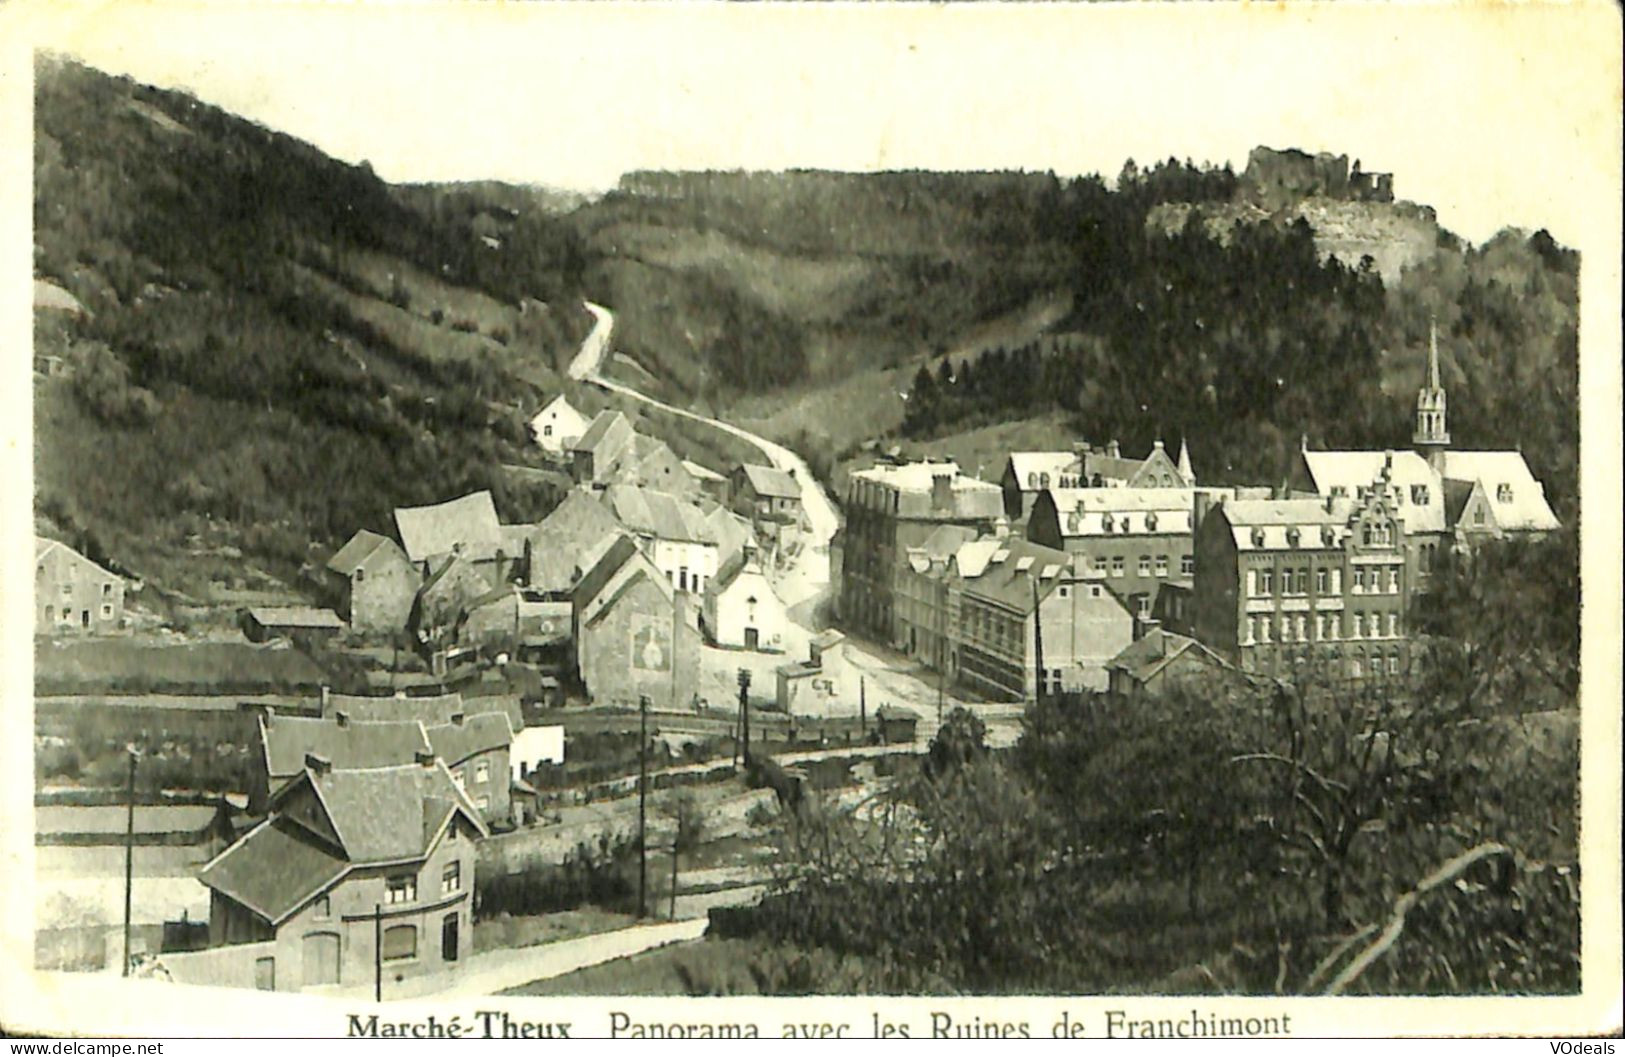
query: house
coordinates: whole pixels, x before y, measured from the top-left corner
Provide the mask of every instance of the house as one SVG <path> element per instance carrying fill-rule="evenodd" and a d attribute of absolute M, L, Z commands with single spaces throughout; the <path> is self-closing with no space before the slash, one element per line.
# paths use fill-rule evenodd
<path fill-rule="evenodd" d="M 745 463 L 735 469 L 729 479 L 729 503 L 737 513 L 760 522 L 770 521 L 793 524 L 801 520 L 801 490 L 793 472 L 772 467 Z"/>
<path fill-rule="evenodd" d="M 676 589 L 629 535 L 617 536 L 578 582 L 573 595 L 573 635 L 578 673 L 591 698 L 597 702 L 635 705 L 643 695 L 665 707 L 687 707 L 699 686 L 700 635 L 686 593 Z"/>
<path fill-rule="evenodd" d="M 490 491 L 479 491 L 442 503 L 421 507 L 396 509 L 394 514 L 400 539 L 408 558 L 431 574 L 443 566 L 449 557 L 456 556 L 472 564 L 485 575 L 490 587 L 504 579 L 503 572 L 512 556 L 504 554 L 505 542 Z"/>
<path fill-rule="evenodd" d="M 951 561 L 950 574 L 957 582 L 959 598 L 952 673 L 959 682 L 997 700 L 1020 701 L 1038 696 L 1106 689 L 1106 664 L 1132 641 L 1135 621 L 1121 600 L 1108 589 L 1101 573 L 1081 573 L 1067 553 L 1017 538 L 991 538 L 963 545 Z"/>
<path fill-rule="evenodd" d="M 62 542 L 36 537 L 35 616 L 35 633 L 42 635 L 73 631 L 84 633 L 107 633 L 123 627 L 125 581 Z"/>
<path fill-rule="evenodd" d="M 210 940 L 212 947 L 243 946 L 239 958 L 211 963 L 213 983 L 292 991 L 314 986 L 363 985 L 381 971 L 385 988 L 399 979 L 444 971 L 472 954 L 476 842 L 490 832 L 446 767 L 431 754 L 423 753 L 406 765 L 337 771 L 328 760 L 312 753 L 300 775 L 272 796 L 270 816 L 202 868 L 198 880 L 210 890 Z"/>
<path fill-rule="evenodd" d="M 907 548 L 919 546 L 942 524 L 967 525 L 979 533 L 990 532 L 1004 515 L 1002 493 L 997 486 L 961 473 L 955 462 L 923 462 L 901 465 L 884 464 L 850 473 L 844 510 L 846 517 L 839 560 L 842 614 L 852 627 L 864 630 L 882 642 L 890 640 L 896 628 L 894 592 L 897 566 L 906 560 Z M 832 570 L 838 562 L 832 556 Z"/>
<path fill-rule="evenodd" d="M 1038 496 L 1048 489 L 1119 487 L 1140 488 L 1195 488 L 1197 483 L 1190 461 L 1188 443 L 1182 442 L 1177 464 L 1169 457 L 1161 440 L 1155 441 L 1151 452 L 1143 459 L 1123 458 L 1118 442 L 1114 440 L 1101 449 L 1087 442 L 1075 444 L 1072 451 L 1014 452 L 1007 459 L 1001 480 L 1006 515 L 1014 522 L 1029 517 Z"/>
<path fill-rule="evenodd" d="M 1221 657 L 1195 639 L 1158 628 L 1154 628 L 1126 647 L 1107 664 L 1110 692 L 1127 698 L 1154 697 L 1176 687 L 1188 687 L 1199 690 L 1211 687 L 1215 681 L 1233 676 L 1236 670 Z"/>
<path fill-rule="evenodd" d="M 1241 670 L 1277 676 L 1293 674 L 1301 666 L 1356 678 L 1403 673 L 1409 662 L 1407 615 L 1415 577 L 1406 542 L 1406 527 L 1391 479 L 1385 473 L 1354 498 L 1262 500 L 1223 500 L 1210 512 L 1199 516 L 1192 607 L 1196 638 Z"/>
<path fill-rule="evenodd" d="M 529 424 L 532 437 L 538 445 L 546 451 L 555 455 L 562 454 L 586 432 L 590 421 L 572 406 L 564 395 L 558 395 L 531 419 Z"/>
<path fill-rule="evenodd" d="M 1193 574 L 1192 532 L 1195 490 L 1184 488 L 1146 488 L 1125 486 L 1112 488 L 1052 488 L 1038 495 L 1028 522 L 1027 535 L 1031 541 L 1066 553 L 1080 563 L 1080 573 L 1098 576 L 1128 603 L 1137 618 L 1150 619 L 1162 585 L 1172 580 L 1189 579 Z"/>
<path fill-rule="evenodd" d="M 332 610 L 303 606 L 284 606 L 280 607 L 249 607 L 242 613 L 242 625 L 245 636 L 252 642 L 261 643 L 277 638 L 285 638 L 302 642 L 316 642 L 329 640 L 345 630 L 345 624 Z"/>
<path fill-rule="evenodd" d="M 635 431 L 625 415 L 617 411 L 604 411 L 596 417 L 578 440 L 568 446 L 572 478 L 580 485 L 601 486 L 610 480 L 612 473 L 631 447 Z"/>
<path fill-rule="evenodd" d="M 706 585 L 702 599 L 701 626 L 708 640 L 717 645 L 742 647 L 748 649 L 783 649 L 789 620 L 788 610 L 761 568 L 754 548 L 745 548 Z"/>
<path fill-rule="evenodd" d="M 1543 485 L 1534 478 L 1520 451 L 1446 451 L 1435 457 L 1444 486 L 1448 519 L 1456 546 L 1468 549 L 1482 540 L 1515 537 L 1538 539 L 1562 527 L 1545 497 Z"/>
<path fill-rule="evenodd" d="M 248 758 L 248 810 L 257 816 L 267 812 L 274 793 L 304 772 L 306 756 L 316 754 L 341 771 L 398 765 L 413 760 L 416 754 L 431 750 L 423 725 L 417 718 L 357 719 L 340 710 L 327 717 L 281 715 L 267 707 L 258 718 L 258 747 Z"/>
<path fill-rule="evenodd" d="M 560 504 L 529 533 L 526 552 L 527 586 L 548 594 L 567 598 L 582 572 L 583 560 L 589 550 L 620 533 L 622 528 L 612 512 L 589 490 L 577 488 L 569 492 Z"/>
<path fill-rule="evenodd" d="M 636 537 L 656 567 L 680 591 L 700 593 L 718 571 L 718 552 L 717 539 L 705 517 L 698 507 L 681 499 L 652 489 L 615 484 L 604 492 L 603 503 L 624 528 Z"/>
<path fill-rule="evenodd" d="M 915 740 L 919 715 L 910 710 L 890 705 L 883 705 L 875 711 L 880 742 L 887 744 L 908 744 Z"/>
<path fill-rule="evenodd" d="M 1387 469 L 1394 489 L 1393 498 L 1396 509 L 1406 522 L 1406 543 L 1412 568 L 1417 571 L 1419 586 L 1430 574 L 1440 546 L 1449 546 L 1450 524 L 1445 484 L 1434 466 L 1416 452 L 1397 451 L 1310 451 L 1305 443 L 1296 455 L 1289 480 L 1292 488 L 1309 495 L 1342 499 L 1357 498 Z"/>
<path fill-rule="evenodd" d="M 442 559 L 437 569 L 423 583 L 418 592 L 408 623 L 408 628 L 421 648 L 429 653 L 445 650 L 457 644 L 462 617 L 468 606 L 492 591 L 492 584 L 473 562 L 455 553 Z"/>
<path fill-rule="evenodd" d="M 450 771 L 458 786 L 472 801 L 482 820 L 489 824 L 509 824 L 512 818 L 511 781 L 509 762 L 514 733 L 507 715 L 501 711 L 476 714 L 455 713 L 444 723 L 425 726 L 425 734 L 434 754 Z"/>
<path fill-rule="evenodd" d="M 327 561 L 328 582 L 338 600 L 338 613 L 356 634 L 385 636 L 405 630 L 417 592 L 423 579 L 421 570 L 394 540 L 367 530 L 359 530 Z"/>
<path fill-rule="evenodd" d="M 467 605 L 461 617 L 457 638 L 459 642 L 493 650 L 516 651 L 525 647 L 538 649 L 568 643 L 571 609 L 569 601 L 537 590 L 507 584 L 475 599 Z"/>

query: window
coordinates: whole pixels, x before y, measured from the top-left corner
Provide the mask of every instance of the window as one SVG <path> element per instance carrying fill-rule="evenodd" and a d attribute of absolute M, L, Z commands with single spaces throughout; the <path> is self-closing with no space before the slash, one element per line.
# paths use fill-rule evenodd
<path fill-rule="evenodd" d="M 390 926 L 383 931 L 381 957 L 383 961 L 393 961 L 414 959 L 417 955 L 417 930 L 415 926 L 407 924 Z"/>
<path fill-rule="evenodd" d="M 416 877 L 409 875 L 389 878 L 386 884 L 386 892 L 385 903 L 390 904 L 402 904 L 416 901 Z"/>
<path fill-rule="evenodd" d="M 553 428 L 551 424 L 545 424 L 543 428 L 543 435 L 547 437 L 551 437 L 553 432 Z"/>
<path fill-rule="evenodd" d="M 1069 598 L 1069 587 L 1061 586 L 1058 591 L 1059 597 L 1064 598 Z"/>
<path fill-rule="evenodd" d="M 1186 554 L 1181 557 L 1181 575 L 1188 578 L 1194 574 L 1194 556 L 1190 554 Z"/>
<path fill-rule="evenodd" d="M 1112 560 L 1112 576 L 1118 578 L 1124 577 L 1126 570 L 1126 564 L 1124 556 L 1115 556 Z"/>
<path fill-rule="evenodd" d="M 1298 527 L 1293 526 L 1288 528 L 1286 534 L 1287 542 L 1290 547 L 1295 548 L 1299 546 L 1301 538 L 1301 533 Z"/>
<path fill-rule="evenodd" d="M 1392 638 L 1398 637 L 1399 633 L 1398 613 L 1389 613 L 1387 616 L 1387 635 Z"/>
<path fill-rule="evenodd" d="M 1500 483 L 1497 487 L 1497 502 L 1504 503 L 1508 503 L 1512 501 L 1513 497 L 1513 490 L 1510 483 Z"/>
<path fill-rule="evenodd" d="M 1410 497 L 1411 503 L 1415 505 L 1424 506 L 1429 503 L 1429 490 L 1426 484 L 1413 484 L 1410 488 Z"/>
<path fill-rule="evenodd" d="M 1089 591 L 1091 598 L 1098 598 L 1102 597 L 1102 588 L 1098 585 L 1091 585 Z"/>
<path fill-rule="evenodd" d="M 316 899 L 312 908 L 312 916 L 319 919 L 325 919 L 331 917 L 331 911 L 330 896 L 324 894 Z"/>
<path fill-rule="evenodd" d="M 460 788 L 466 788 L 467 780 L 467 774 L 465 768 L 460 768 L 454 772 L 453 776 L 456 783 Z"/>
<path fill-rule="evenodd" d="M 476 764 L 474 780 L 478 783 L 483 783 L 489 781 L 489 764 L 485 761 L 481 761 Z"/>
<path fill-rule="evenodd" d="M 1397 566 L 1389 569 L 1388 578 L 1388 593 L 1396 595 L 1399 591 L 1400 572 Z"/>
<path fill-rule="evenodd" d="M 1295 593 L 1295 573 L 1292 568 L 1282 569 L 1282 593 L 1285 595 L 1291 595 Z"/>
<path fill-rule="evenodd" d="M 65 597 L 72 597 L 72 586 L 71 582 L 62 584 L 62 595 Z"/>
<path fill-rule="evenodd" d="M 1353 593 L 1359 594 L 1364 592 L 1366 580 L 1364 568 L 1357 568 L 1354 570 Z"/>
<path fill-rule="evenodd" d="M 1368 619 L 1368 627 L 1369 637 L 1374 638 L 1380 637 L 1381 632 L 1380 619 L 1380 615 L 1376 613 L 1370 613 Z"/>
<path fill-rule="evenodd" d="M 1155 563 L 1155 575 L 1158 577 L 1167 577 L 1169 570 L 1169 563 L 1168 556 L 1164 554 L 1156 556 Z"/>
<path fill-rule="evenodd" d="M 1136 596 L 1138 615 L 1142 618 L 1148 618 L 1151 614 L 1151 596 L 1148 594 L 1141 594 Z"/>
<path fill-rule="evenodd" d="M 1292 618 L 1284 615 L 1281 619 L 1280 638 L 1282 642 L 1287 642 L 1292 640 L 1293 627 Z"/>
<path fill-rule="evenodd" d="M 1474 509 L 1473 516 L 1473 523 L 1480 526 L 1485 523 L 1485 512 L 1482 506 L 1479 506 Z"/>
<path fill-rule="evenodd" d="M 1270 642 L 1272 629 L 1272 620 L 1268 617 L 1260 617 L 1259 637 L 1259 641 L 1266 643 Z"/>
<path fill-rule="evenodd" d="M 476 805 L 477 809 L 483 812 L 489 810 L 489 798 L 482 795 L 476 799 Z"/>
<path fill-rule="evenodd" d="M 353 581 L 358 584 L 364 582 L 365 578 L 365 570 L 359 567 L 355 569 L 353 576 Z"/>
<path fill-rule="evenodd" d="M 1259 594 L 1266 596 L 1272 595 L 1274 591 L 1274 584 L 1273 571 L 1268 569 L 1259 571 L 1258 577 L 1259 583 Z"/>
<path fill-rule="evenodd" d="M 113 606 L 110 604 L 103 604 L 101 607 L 101 617 L 104 619 L 111 619 L 113 615 Z"/>
<path fill-rule="evenodd" d="M 443 870 L 441 891 L 442 895 L 449 895 L 460 891 L 461 887 L 460 862 L 452 862 Z"/>
<path fill-rule="evenodd" d="M 1138 562 L 1138 575 L 1141 577 L 1149 577 L 1151 574 L 1151 559 L 1149 555 L 1140 555 Z"/>
<path fill-rule="evenodd" d="M 1317 594 L 1325 595 L 1329 589 L 1329 571 L 1325 568 L 1320 568 L 1315 571 L 1315 590 Z"/>
<path fill-rule="evenodd" d="M 109 600 L 112 596 L 112 583 L 104 583 L 102 586 L 102 597 Z"/>
<path fill-rule="evenodd" d="M 1306 614 L 1299 614 L 1296 618 L 1296 636 L 1299 641 L 1309 641 L 1308 618 Z"/>
<path fill-rule="evenodd" d="M 454 843 L 458 841 L 460 828 L 455 815 L 447 829 L 446 838 L 447 843 Z"/>

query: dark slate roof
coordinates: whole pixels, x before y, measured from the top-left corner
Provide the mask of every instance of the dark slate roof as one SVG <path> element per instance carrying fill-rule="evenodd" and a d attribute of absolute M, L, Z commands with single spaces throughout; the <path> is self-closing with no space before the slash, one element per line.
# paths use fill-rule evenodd
<path fill-rule="evenodd" d="M 337 769 L 373 768 L 413 761 L 414 754 L 432 748 L 416 718 L 388 721 L 351 720 L 341 726 L 336 718 L 315 718 L 274 716 L 269 723 L 261 722 L 262 739 L 269 773 L 273 778 L 288 778 L 303 771 L 307 754 L 314 753 L 325 758 Z"/>
<path fill-rule="evenodd" d="M 620 531 L 621 527 L 607 507 L 584 490 L 574 490 L 547 516 L 531 534 L 532 546 L 530 573 L 530 585 L 549 591 L 566 591 L 574 585 L 576 569 L 593 545 Z"/>
<path fill-rule="evenodd" d="M 491 712 L 465 717 L 460 724 L 455 722 L 431 726 L 426 729 L 427 738 L 435 754 L 449 766 L 456 766 L 463 761 L 481 753 L 510 746 L 514 733 L 505 712 Z"/>
<path fill-rule="evenodd" d="M 356 695 L 329 693 L 325 705 L 325 715 L 330 718 L 341 712 L 346 713 L 352 721 L 393 720 L 421 721 L 430 724 L 445 722 L 454 714 L 467 711 L 484 711 L 484 709 L 465 708 L 462 693 L 453 692 L 426 696 L 396 695 Z M 274 722 L 282 722 L 279 715 Z"/>
<path fill-rule="evenodd" d="M 407 554 L 414 562 L 455 551 L 461 545 L 463 555 L 475 559 L 488 558 L 502 546 L 502 538 L 491 492 L 480 491 L 434 505 L 396 509 L 394 513 L 399 534 Z"/>
<path fill-rule="evenodd" d="M 392 862 L 420 858 L 429 851 L 429 841 L 454 808 L 459 806 L 482 833 L 486 832 L 477 812 L 441 761 L 427 766 L 419 763 L 360 770 L 333 770 L 323 774 L 306 772 L 326 809 L 350 862 L 355 865 Z"/>
<path fill-rule="evenodd" d="M 1035 604 L 1034 584 L 1038 586 L 1038 598 L 1046 597 L 1056 585 L 1074 580 L 1070 554 L 1016 537 L 998 538 L 995 555 L 1003 551 L 1005 557 L 998 561 L 990 560 L 976 577 L 962 577 L 964 593 L 996 602 L 1014 609 L 1022 614 L 1031 613 Z M 1054 574 L 1045 578 L 1041 573 L 1052 566 Z"/>
<path fill-rule="evenodd" d="M 587 451 L 599 455 L 601 447 L 605 449 L 607 454 L 618 455 L 631 440 L 634 432 L 628 419 L 620 411 L 606 410 L 595 417 L 585 432 L 571 447 L 571 451 Z"/>
<path fill-rule="evenodd" d="M 198 877 L 203 884 L 218 891 L 276 925 L 345 874 L 352 864 L 294 822 L 273 818 L 256 827 L 205 866 Z"/>
<path fill-rule="evenodd" d="M 787 472 L 774 467 L 751 464 L 741 464 L 740 469 L 751 487 L 757 495 L 765 497 L 799 499 L 800 490 L 793 476 Z"/>
<path fill-rule="evenodd" d="M 604 588 L 620 568 L 638 552 L 636 541 L 623 533 L 615 539 L 594 564 L 583 575 L 574 588 L 573 603 L 578 610 L 593 600 Z"/>
<path fill-rule="evenodd" d="M 410 560 L 397 544 L 388 537 L 364 529 L 355 533 L 347 543 L 337 551 L 327 563 L 326 568 L 347 577 L 353 575 L 355 570 L 381 549 L 395 552 L 403 562 Z"/>

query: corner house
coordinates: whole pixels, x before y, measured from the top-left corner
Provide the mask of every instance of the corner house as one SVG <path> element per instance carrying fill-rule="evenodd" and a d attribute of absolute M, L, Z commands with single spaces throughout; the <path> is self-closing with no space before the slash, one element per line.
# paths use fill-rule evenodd
<path fill-rule="evenodd" d="M 488 833 L 478 811 L 434 755 L 422 752 L 414 764 L 337 772 L 325 759 L 312 754 L 302 775 L 272 796 L 272 815 L 204 867 L 199 878 L 211 891 L 210 943 L 232 953 L 210 964 L 209 983 L 287 991 L 323 985 L 364 986 L 374 979 L 376 953 L 386 981 L 444 971 L 471 953 L 475 841 Z"/>

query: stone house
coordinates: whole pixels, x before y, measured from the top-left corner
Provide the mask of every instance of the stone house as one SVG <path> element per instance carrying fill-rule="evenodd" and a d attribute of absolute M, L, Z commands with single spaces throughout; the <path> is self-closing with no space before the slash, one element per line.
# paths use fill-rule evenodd
<path fill-rule="evenodd" d="M 422 507 L 396 509 L 394 513 L 400 539 L 408 558 L 431 574 L 442 567 L 454 555 L 471 564 L 484 575 L 489 587 L 506 581 L 519 555 L 506 554 L 504 549 L 513 545 L 504 536 L 490 491 L 478 491 L 449 501 Z"/>
<path fill-rule="evenodd" d="M 258 750 L 249 754 L 248 809 L 254 815 L 266 814 L 274 794 L 305 771 L 307 755 L 316 754 L 341 771 L 398 765 L 413 760 L 417 754 L 431 749 L 422 723 L 417 718 L 357 719 L 344 710 L 327 717 L 281 715 L 267 707 L 258 718 Z"/>
<path fill-rule="evenodd" d="M 338 613 L 358 635 L 385 636 L 405 630 L 423 574 L 394 540 L 367 530 L 360 530 L 326 562 L 327 583 L 336 599 Z"/>
<path fill-rule="evenodd" d="M 458 631 L 463 614 L 469 605 L 490 592 L 493 585 L 472 561 L 466 560 L 458 553 L 442 559 L 437 569 L 423 583 L 418 592 L 409 620 L 408 627 L 420 647 L 429 652 L 446 649 L 456 644 Z"/>
<path fill-rule="evenodd" d="M 106 633 L 123 627 L 125 581 L 62 542 L 36 537 L 35 608 L 35 634 L 46 635 L 67 632 Z"/>
<path fill-rule="evenodd" d="M 1192 467 L 1187 443 L 1182 442 L 1177 464 L 1170 458 L 1161 440 L 1155 441 L 1151 452 L 1143 459 L 1122 456 L 1118 442 L 1113 440 L 1100 449 L 1087 442 L 1076 443 L 1071 452 L 1014 452 L 1007 460 L 1001 479 L 1006 514 L 1014 523 L 1028 518 L 1039 495 L 1049 489 L 1120 487 L 1135 488 L 1195 488 L 1197 483 Z"/>
<path fill-rule="evenodd" d="M 578 440 L 568 446 L 571 463 L 571 475 L 577 484 L 600 487 L 609 481 L 615 469 L 632 447 L 635 431 L 625 415 L 617 411 L 604 411 L 597 416 Z"/>
<path fill-rule="evenodd" d="M 210 942 L 213 947 L 241 946 L 240 957 L 223 965 L 216 982 L 283 991 L 330 985 L 363 985 L 374 980 L 376 958 L 386 987 L 403 978 L 446 971 L 472 954 L 476 842 L 489 832 L 466 794 L 458 788 L 447 768 L 430 753 L 421 753 L 412 763 L 342 772 L 318 755 L 309 755 L 302 773 L 272 796 L 270 816 L 202 868 L 198 879 L 210 890 Z"/>
<path fill-rule="evenodd" d="M 684 592 L 675 589 L 630 536 L 621 535 L 604 551 L 575 588 L 573 599 L 573 635 L 578 673 L 592 700 L 633 706 L 643 694 L 662 707 L 688 707 L 699 687 L 700 636 L 695 615 Z"/>
<path fill-rule="evenodd" d="M 793 473 L 768 466 L 755 465 L 746 463 L 736 468 L 729 478 L 729 503 L 735 511 L 756 521 L 773 521 L 792 524 L 799 522 L 801 515 L 801 491 Z"/>
<path fill-rule="evenodd" d="M 1196 689 L 1212 688 L 1216 681 L 1236 677 L 1236 670 L 1220 656 L 1192 638 L 1154 627 L 1129 645 L 1108 663 L 1109 691 L 1125 698 L 1155 697 L 1177 687 Z"/>
<path fill-rule="evenodd" d="M 657 569 L 680 591 L 701 593 L 718 571 L 718 541 L 710 525 L 697 505 L 652 489 L 615 484 L 604 492 L 604 504 L 620 524 L 636 538 Z"/>
<path fill-rule="evenodd" d="M 500 711 L 477 714 L 454 713 L 446 723 L 425 726 L 425 733 L 434 755 L 450 770 L 455 781 L 473 803 L 481 818 L 489 824 L 508 825 L 513 817 L 509 760 L 514 733 L 507 716 Z"/>
<path fill-rule="evenodd" d="M 525 553 L 526 583 L 531 588 L 552 596 L 567 598 L 584 570 L 582 565 L 590 550 L 622 532 L 621 526 L 609 509 L 589 489 L 577 488 L 569 492 L 560 503 L 529 533 Z"/>
<path fill-rule="evenodd" d="M 1049 489 L 1038 496 L 1029 519 L 1026 537 L 1034 542 L 1066 553 L 1078 562 L 1080 574 L 1097 576 L 1128 603 L 1137 619 L 1150 620 L 1162 585 L 1193 577 L 1192 524 L 1196 493 L 1190 488 L 1099 488 Z"/>

